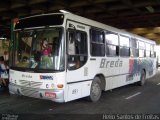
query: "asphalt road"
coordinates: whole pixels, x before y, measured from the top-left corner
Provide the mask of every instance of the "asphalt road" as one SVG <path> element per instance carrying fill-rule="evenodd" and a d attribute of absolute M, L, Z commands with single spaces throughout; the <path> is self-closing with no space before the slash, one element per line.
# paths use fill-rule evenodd
<path fill-rule="evenodd" d="M 116 116 L 111 116 L 109 115 L 116 115 L 117 119 L 117 114 L 128 114 L 126 115 L 135 114 L 160 114 L 160 69 L 155 76 L 150 79 L 147 80 L 145 85 L 144 86 L 140 86 L 133 84 L 118 88 L 111 91 L 109 91 L 103 92 L 101 99 L 97 102 L 95 103 L 89 102 L 84 98 L 66 103 L 56 103 L 51 101 L 32 98 L 21 96 L 13 95 L 9 95 L 7 91 L 5 93 L 1 93 L 0 96 L 0 119 L 5 120 L 8 118 L 12 119 L 13 118 L 16 120 L 27 119 L 25 120 L 32 119 L 39 119 L 48 120 L 53 118 L 60 119 L 66 119 L 70 120 L 71 118 L 75 120 L 76 119 L 85 119 L 89 120 L 94 119 L 108 119 L 109 116 L 110 120 Z M 122 119 L 119 116 L 118 117 L 118 119 Z M 160 117 L 156 119 L 160 120 Z M 103 116 L 106 115 L 107 113 L 107 116 Z M 131 117 L 133 116 L 128 116 Z"/>

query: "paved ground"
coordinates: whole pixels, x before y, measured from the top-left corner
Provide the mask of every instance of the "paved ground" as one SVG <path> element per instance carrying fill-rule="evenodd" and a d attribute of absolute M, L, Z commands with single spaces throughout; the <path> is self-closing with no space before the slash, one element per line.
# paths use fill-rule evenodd
<path fill-rule="evenodd" d="M 1 92 L 0 97 L 0 112 L 1 114 L 0 119 L 6 120 L 5 118 L 10 117 L 8 118 L 22 119 L 29 119 L 34 118 L 47 120 L 52 118 L 54 119 L 55 117 L 59 119 L 66 119 L 70 120 L 71 118 L 76 119 L 82 119 L 84 118 L 89 120 L 94 119 L 104 119 L 108 119 L 108 117 L 103 115 L 108 114 L 106 115 L 117 114 L 156 114 L 160 113 L 160 69 L 153 78 L 147 80 L 145 86 L 130 85 L 115 89 L 111 91 L 103 92 L 102 97 L 99 102 L 95 103 L 88 102 L 85 98 L 81 99 L 62 104 L 58 103 L 55 103 L 51 101 L 37 99 L 21 96 L 14 95 L 10 95 L 6 92 L 2 94 Z M 116 116 L 109 116 L 110 117 L 114 118 Z M 68 115 L 63 115 L 66 114 Z"/>

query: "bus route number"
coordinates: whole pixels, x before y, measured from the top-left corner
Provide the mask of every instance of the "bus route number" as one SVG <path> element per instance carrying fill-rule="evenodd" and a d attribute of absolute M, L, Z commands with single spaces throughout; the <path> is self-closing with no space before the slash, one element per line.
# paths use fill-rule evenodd
<path fill-rule="evenodd" d="M 77 94 L 78 93 L 78 89 L 73 89 L 72 92 L 72 94 Z"/>

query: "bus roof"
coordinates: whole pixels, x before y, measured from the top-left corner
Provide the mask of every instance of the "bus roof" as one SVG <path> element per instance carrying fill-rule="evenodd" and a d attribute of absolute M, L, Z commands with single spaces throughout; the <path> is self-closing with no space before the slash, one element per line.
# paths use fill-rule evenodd
<path fill-rule="evenodd" d="M 119 28 L 112 27 L 108 25 L 98 22 L 94 20 L 89 19 L 84 17 L 79 16 L 69 12 L 65 12 L 61 13 L 52 13 L 42 14 L 26 17 L 25 17 L 18 20 L 23 20 L 31 18 L 32 19 L 38 17 L 46 16 L 59 15 L 64 15 L 64 19 L 69 20 L 75 21 L 86 25 L 101 29 L 106 30 L 120 34 L 130 37 L 135 38 L 139 40 L 144 41 L 151 44 L 156 44 L 156 42 L 146 38 L 140 36 L 135 34 L 130 33 L 126 31 L 118 29 Z M 44 23 L 44 20 L 43 21 Z"/>
<path fill-rule="evenodd" d="M 87 18 L 83 17 L 70 13 L 64 13 L 67 19 L 74 20 L 72 21 L 77 21 L 81 23 L 83 23 L 87 25 L 102 29 L 117 33 L 124 35 L 129 37 L 136 38 L 139 40 L 147 42 L 151 44 L 155 44 L 156 42 L 154 41 L 143 37 L 132 33 L 130 33 L 124 30 L 121 30 L 117 28 L 101 23 Z"/>

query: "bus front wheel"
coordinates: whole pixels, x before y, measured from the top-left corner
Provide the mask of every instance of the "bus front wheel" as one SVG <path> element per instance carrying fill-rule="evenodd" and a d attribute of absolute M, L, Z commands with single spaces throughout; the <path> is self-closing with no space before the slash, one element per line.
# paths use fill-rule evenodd
<path fill-rule="evenodd" d="M 90 92 L 89 100 L 93 102 L 96 102 L 100 99 L 102 91 L 100 78 L 99 77 L 95 77 L 93 81 L 92 82 Z"/>

